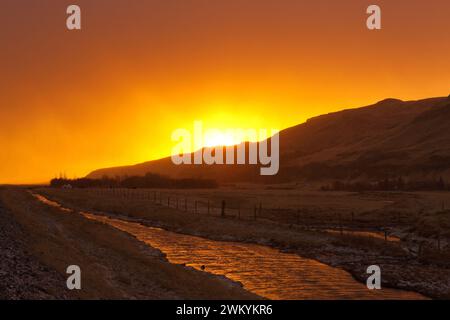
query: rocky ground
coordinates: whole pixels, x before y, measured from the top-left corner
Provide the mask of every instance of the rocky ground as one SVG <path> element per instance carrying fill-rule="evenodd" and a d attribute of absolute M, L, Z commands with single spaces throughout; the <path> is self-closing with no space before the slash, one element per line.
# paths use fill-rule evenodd
<path fill-rule="evenodd" d="M 22 239 L 24 238 L 24 231 L 0 202 L 0 287 L 0 299 L 65 299 L 71 296 L 65 286 L 65 280 L 59 273 L 40 262 L 27 251 L 26 245 Z"/>

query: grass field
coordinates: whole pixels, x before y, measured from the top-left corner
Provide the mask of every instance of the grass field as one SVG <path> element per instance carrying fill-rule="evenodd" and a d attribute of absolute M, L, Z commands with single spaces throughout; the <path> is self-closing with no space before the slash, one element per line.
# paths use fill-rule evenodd
<path fill-rule="evenodd" d="M 122 199 L 117 205 L 128 207 L 137 203 L 142 206 L 159 204 L 163 207 L 168 207 L 188 213 L 205 215 L 218 216 L 222 215 L 222 204 L 225 203 L 223 212 L 227 217 L 245 220 L 269 220 L 274 222 L 318 228 L 336 228 L 405 231 L 429 238 L 435 238 L 440 234 L 444 243 L 450 235 L 450 192 L 419 192 L 415 193 L 397 192 L 366 192 L 362 193 L 338 192 L 305 191 L 292 188 L 284 188 L 243 186 L 205 190 L 204 189 L 194 190 L 98 189 L 81 189 L 67 190 L 61 189 L 43 190 L 62 197 L 66 193 L 70 193 L 71 197 L 88 200 L 92 197 L 106 199 Z"/>

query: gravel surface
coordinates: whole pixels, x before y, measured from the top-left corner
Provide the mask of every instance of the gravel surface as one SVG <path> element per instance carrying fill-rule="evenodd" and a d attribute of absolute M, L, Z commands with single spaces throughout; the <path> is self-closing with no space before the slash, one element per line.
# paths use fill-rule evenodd
<path fill-rule="evenodd" d="M 0 299 L 66 299 L 70 297 L 70 293 L 65 286 L 66 281 L 64 277 L 55 271 L 48 268 L 32 256 L 27 253 L 26 244 L 23 239 L 23 231 L 19 225 L 13 220 L 11 214 L 0 204 Z"/>

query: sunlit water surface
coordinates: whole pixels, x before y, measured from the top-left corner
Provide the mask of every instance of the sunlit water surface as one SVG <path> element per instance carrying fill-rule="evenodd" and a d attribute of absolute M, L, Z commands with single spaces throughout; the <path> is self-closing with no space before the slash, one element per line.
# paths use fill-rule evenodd
<path fill-rule="evenodd" d="M 169 262 L 176 264 L 184 264 L 199 270 L 204 266 L 206 272 L 225 276 L 232 280 L 241 282 L 246 290 L 270 299 L 419 299 L 424 299 L 422 295 L 412 292 L 384 288 L 380 290 L 369 290 L 365 285 L 354 280 L 349 273 L 341 269 L 332 267 L 311 259 L 307 259 L 295 254 L 284 253 L 266 246 L 245 243 L 214 241 L 199 237 L 180 234 L 131 222 L 83 212 L 82 214 L 87 218 L 105 223 L 132 235 L 141 241 L 165 253 Z M 59 204 L 39 195 L 35 195 L 40 201 L 68 212 L 71 209 L 65 209 Z"/>
<path fill-rule="evenodd" d="M 385 240 L 389 242 L 399 242 L 402 240 L 398 237 L 393 235 L 387 235 L 385 236 L 384 232 L 380 231 L 370 231 L 348 230 L 342 230 L 342 231 L 335 229 L 324 229 L 326 230 L 322 230 L 322 231 L 333 234 L 340 234 L 354 236 L 361 237 L 365 237 L 379 239 Z"/>

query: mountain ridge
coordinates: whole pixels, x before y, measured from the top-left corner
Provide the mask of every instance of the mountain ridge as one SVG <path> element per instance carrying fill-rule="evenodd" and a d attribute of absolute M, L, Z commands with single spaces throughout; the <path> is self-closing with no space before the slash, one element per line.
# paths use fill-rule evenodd
<path fill-rule="evenodd" d="M 117 167 L 95 170 L 86 177 L 94 178 L 138 175 L 142 176 L 149 172 L 166 175 L 173 178 L 203 178 L 214 179 L 220 182 L 259 182 L 276 183 L 309 180 L 319 180 L 342 179 L 348 180 L 363 179 L 380 179 L 387 176 L 401 176 L 419 178 L 443 176 L 450 179 L 450 131 L 446 129 L 450 123 L 450 96 L 409 101 L 389 98 L 368 106 L 343 110 L 314 117 L 301 124 L 280 131 L 280 170 L 277 176 L 259 176 L 259 165 L 183 165 L 177 166 L 172 163 L 170 157 L 129 166 Z"/>

